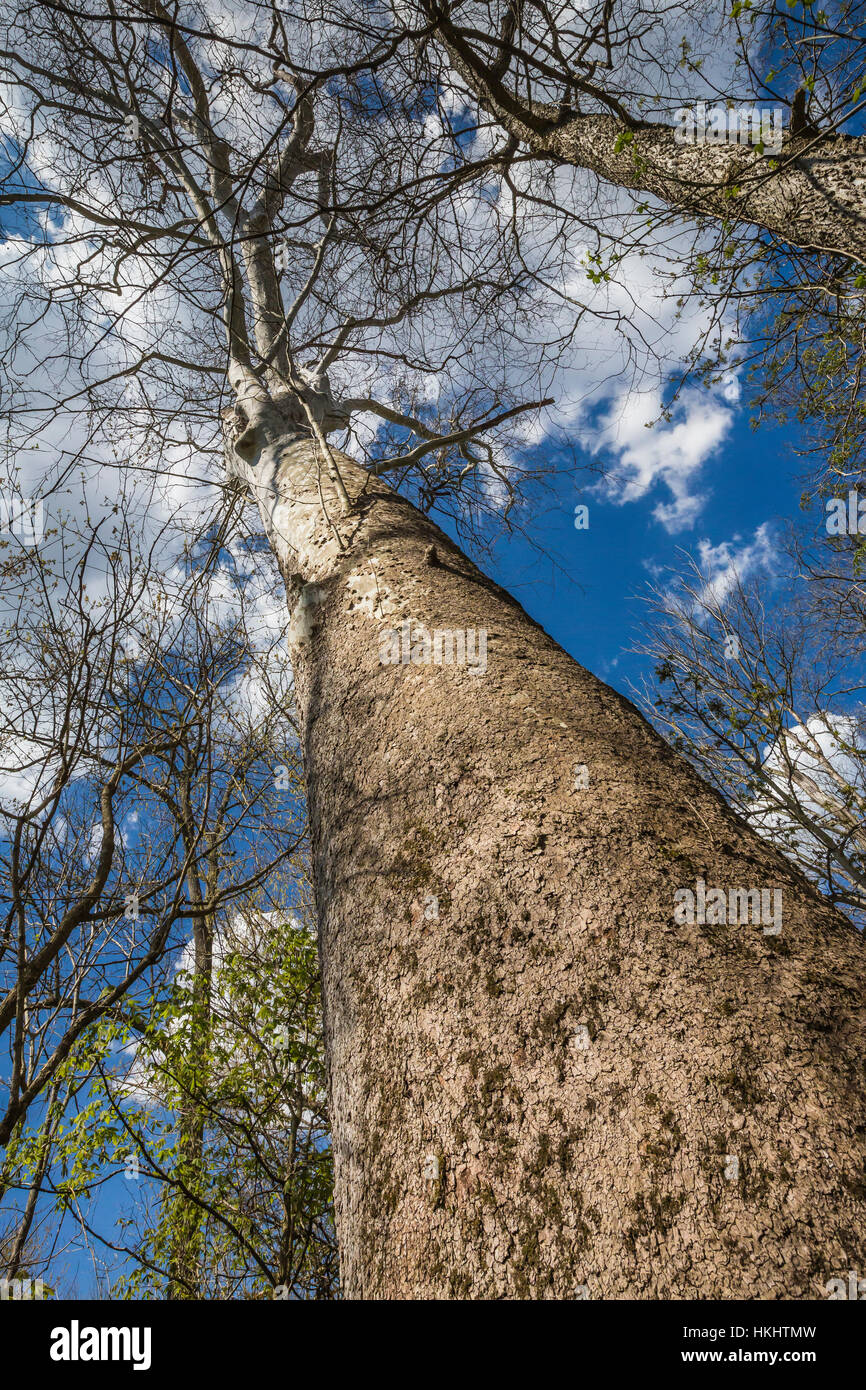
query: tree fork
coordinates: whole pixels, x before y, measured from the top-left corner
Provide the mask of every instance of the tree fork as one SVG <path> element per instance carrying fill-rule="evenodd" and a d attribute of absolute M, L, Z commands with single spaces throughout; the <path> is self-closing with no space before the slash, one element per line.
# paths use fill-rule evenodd
<path fill-rule="evenodd" d="M 579 666 L 425 516 L 342 454 L 338 468 L 355 505 L 348 517 L 311 439 L 291 429 L 234 469 L 255 495 L 294 602 L 291 632 L 307 777 L 323 974 L 343 1292 L 349 1298 L 824 1298 L 826 1281 L 866 1262 L 864 950 L 861 937 L 789 862 L 758 837 L 622 697 Z M 709 887 L 782 890 L 782 929 L 776 936 L 756 924 L 677 924 L 674 894 L 700 881 Z M 408 621 L 433 629 L 487 630 L 487 667 L 381 663 L 381 633 Z"/>

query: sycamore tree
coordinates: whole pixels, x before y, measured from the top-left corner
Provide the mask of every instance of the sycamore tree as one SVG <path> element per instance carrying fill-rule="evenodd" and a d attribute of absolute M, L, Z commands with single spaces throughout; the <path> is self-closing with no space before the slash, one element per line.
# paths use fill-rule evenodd
<path fill-rule="evenodd" d="M 608 182 L 655 199 L 659 206 L 720 223 L 729 231 L 744 223 L 785 248 L 834 253 L 864 265 L 866 234 L 861 211 L 866 173 L 866 139 L 848 127 L 865 105 L 863 4 L 846 0 L 778 5 L 726 0 L 713 4 L 650 5 L 641 0 L 595 0 L 579 9 L 524 0 L 417 0 L 417 9 L 433 36 L 427 52 L 441 53 L 487 117 L 538 158 L 574 165 Z"/>
<path fill-rule="evenodd" d="M 675 264 L 667 268 L 671 297 L 680 304 L 694 295 L 709 318 L 685 359 L 686 374 L 708 381 L 731 373 L 751 378 L 761 414 L 789 415 L 808 425 L 803 452 L 811 457 L 805 495 L 811 498 L 861 481 L 863 470 L 862 346 L 866 298 L 866 229 L 862 213 L 866 175 L 866 11 L 858 2 L 764 4 L 734 0 L 658 7 L 639 0 L 600 0 L 579 8 L 539 5 L 530 0 L 421 0 L 398 12 L 423 17 L 431 31 L 416 47 L 420 81 L 452 83 L 463 96 L 465 124 L 507 136 L 516 174 L 527 157 L 557 173 L 563 206 L 595 231 L 588 236 L 588 262 L 596 276 L 622 287 L 622 263 L 628 248 L 674 238 Z M 612 199 L 631 211 L 628 235 L 604 214 Z"/>
<path fill-rule="evenodd" d="M 2 199 L 16 211 L 7 266 L 15 315 L 5 359 L 13 383 L 39 368 L 29 413 L 9 412 L 21 452 L 52 442 L 51 488 L 69 465 L 70 443 L 50 438 L 59 396 L 94 456 L 132 478 L 150 468 L 180 488 L 224 453 L 226 478 L 208 505 L 253 508 L 283 575 L 308 800 L 324 1004 L 342 1289 L 349 1297 L 809 1297 L 864 1256 L 864 959 L 860 935 L 781 854 L 755 834 L 621 696 L 577 665 L 435 524 L 430 511 L 502 515 L 521 503 L 518 429 L 551 393 L 567 339 L 544 291 L 557 266 L 559 209 L 505 134 L 461 150 L 461 105 L 444 83 L 418 80 L 418 62 L 439 18 L 363 8 L 330 15 L 308 6 L 44 2 L 10 10 L 2 38 L 9 162 Z M 42 332 L 60 306 L 64 337 Z"/>

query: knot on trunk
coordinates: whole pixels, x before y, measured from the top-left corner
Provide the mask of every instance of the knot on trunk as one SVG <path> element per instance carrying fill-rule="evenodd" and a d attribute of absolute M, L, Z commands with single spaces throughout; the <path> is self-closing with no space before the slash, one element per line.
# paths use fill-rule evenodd
<path fill-rule="evenodd" d="M 303 398 L 324 435 L 336 430 L 347 428 L 349 421 L 349 415 L 335 399 L 326 373 L 319 370 L 314 366 L 302 367 L 299 372 L 303 383 L 302 392 Z"/>
<path fill-rule="evenodd" d="M 289 435 L 309 434 L 310 426 L 302 404 L 296 394 L 288 393 L 274 400 L 238 401 L 222 410 L 221 417 L 223 430 L 226 479 L 248 485 L 247 467 L 255 464 L 265 447 L 276 439 Z"/>
<path fill-rule="evenodd" d="M 250 465 L 268 444 L 287 435 L 311 434 L 314 422 L 324 435 L 349 426 L 349 413 L 335 401 L 327 375 L 314 367 L 300 369 L 299 377 L 290 388 L 266 394 L 266 389 L 260 386 L 261 395 L 248 391 L 240 393 L 236 401 L 221 412 L 228 478 L 238 477 L 237 462 Z"/>

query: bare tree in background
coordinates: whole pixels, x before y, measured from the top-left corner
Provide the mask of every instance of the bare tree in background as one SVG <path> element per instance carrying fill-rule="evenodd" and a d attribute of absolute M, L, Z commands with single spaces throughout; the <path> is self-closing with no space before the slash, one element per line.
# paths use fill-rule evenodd
<path fill-rule="evenodd" d="M 653 660 L 657 685 L 647 681 L 641 692 L 643 707 L 670 739 L 758 830 L 795 862 L 862 926 L 866 909 L 866 831 L 866 745 L 863 712 L 864 607 L 862 578 L 852 571 L 853 549 L 847 544 L 799 563 L 786 581 L 786 597 L 772 594 L 772 581 L 725 576 L 723 581 L 693 561 L 684 573 L 654 587 L 649 599 L 653 633 L 638 649 Z"/>
<path fill-rule="evenodd" d="M 296 855 L 304 832 L 297 741 L 288 698 L 242 590 L 230 597 L 213 571 L 213 545 L 192 546 L 174 579 L 157 568 L 154 550 L 143 556 L 119 518 L 111 536 L 97 528 L 77 556 L 68 534 L 54 557 L 35 549 L 7 560 L 4 591 L 8 625 L 3 640 L 3 771 L 7 789 L 0 854 L 4 929 L 0 952 L 4 1042 L 2 1140 L 6 1147 L 0 1180 L 15 1233 L 8 1277 L 15 1274 L 46 1189 L 62 1127 L 95 1062 L 85 1043 L 97 1022 L 122 1018 L 126 1007 L 140 1020 L 142 997 L 155 990 L 191 923 L 193 957 L 191 990 L 199 1007 L 190 1043 L 193 1073 L 196 1049 L 205 1049 L 214 921 L 267 880 L 274 867 Z M 194 1170 L 200 1161 L 200 1113 L 191 1097 L 181 1121 L 181 1159 Z M 258 707 L 244 692 L 251 681 L 270 693 Z M 88 592 L 102 570 L 103 593 Z M 188 1259 L 178 1239 L 177 1264 Z"/>
<path fill-rule="evenodd" d="M 285 580 L 310 817 L 324 992 L 342 1287 L 349 1297 L 807 1297 L 864 1255 L 864 961 L 861 937 L 789 862 L 745 825 L 623 698 L 580 668 L 411 501 L 505 506 L 520 484 L 496 428 L 538 399 L 546 354 L 528 320 L 539 311 L 525 225 L 497 195 L 512 148 L 506 139 L 468 170 L 454 167 L 436 92 L 418 86 L 402 44 L 431 36 L 363 18 L 244 5 L 236 30 L 205 7 L 113 2 L 108 10 L 30 4 L 10 20 L 1 51 L 15 91 L 19 161 L 7 195 L 64 221 L 22 248 L 68 306 L 79 336 L 65 363 L 101 428 L 142 432 L 176 477 L 187 456 L 213 443 L 220 390 L 229 483 L 254 503 Z M 681 921 L 674 904 L 700 880 L 732 893 L 782 894 L 782 931 L 754 919 Z M 398 433 L 350 456 L 329 440 L 364 415 L 386 420 Z M 107 287 L 120 291 L 109 351 L 103 330 Z"/>

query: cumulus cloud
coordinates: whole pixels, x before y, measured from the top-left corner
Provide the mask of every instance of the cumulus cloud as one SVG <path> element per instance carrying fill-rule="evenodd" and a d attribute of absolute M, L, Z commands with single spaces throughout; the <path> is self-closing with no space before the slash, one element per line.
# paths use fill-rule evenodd
<path fill-rule="evenodd" d="M 813 790 L 804 800 L 811 810 L 819 810 L 819 798 L 826 796 L 832 799 L 839 796 L 840 784 L 866 791 L 864 780 L 866 745 L 859 722 L 852 716 L 825 712 L 814 713 L 809 719 L 787 731 L 783 737 L 764 750 L 763 769 L 782 788 L 791 788 L 799 776 L 804 787 L 807 781 L 813 783 Z"/>
<path fill-rule="evenodd" d="M 701 627 L 712 619 L 718 617 L 738 585 L 759 573 L 772 573 L 776 567 L 777 555 L 774 535 L 770 521 L 757 526 L 750 539 L 736 534 L 730 539 L 715 543 L 705 537 L 697 542 L 696 553 L 680 551 L 687 559 L 686 567 L 678 572 L 648 559 L 643 564 L 654 581 L 654 593 L 663 600 L 666 611 L 670 617 L 679 619 L 687 631 L 694 625 Z"/>
<path fill-rule="evenodd" d="M 631 392 L 614 400 L 596 431 L 588 435 L 588 442 L 598 451 L 616 458 L 601 487 L 608 499 L 623 505 L 643 498 L 659 486 L 667 488 L 671 501 L 658 501 L 652 515 L 672 534 L 694 526 L 707 496 L 697 485 L 706 464 L 718 454 L 733 424 L 733 412 L 715 396 L 694 389 L 683 392 L 677 402 L 673 420 L 647 428 L 649 422 L 657 418 L 661 410 L 661 391 Z"/>
<path fill-rule="evenodd" d="M 826 883 L 828 872 L 833 874 L 834 886 L 863 890 L 838 857 L 828 855 L 825 839 L 809 830 L 810 825 L 830 839 L 852 863 L 862 862 L 863 843 L 862 822 L 858 809 L 866 799 L 866 737 L 862 721 L 851 715 L 820 711 L 788 730 L 763 752 L 763 770 L 770 784 L 748 808 L 748 816 L 759 833 L 779 844 L 799 863 L 809 865 L 818 881 Z M 799 806 L 802 819 L 794 817 L 788 808 L 792 802 Z"/>

